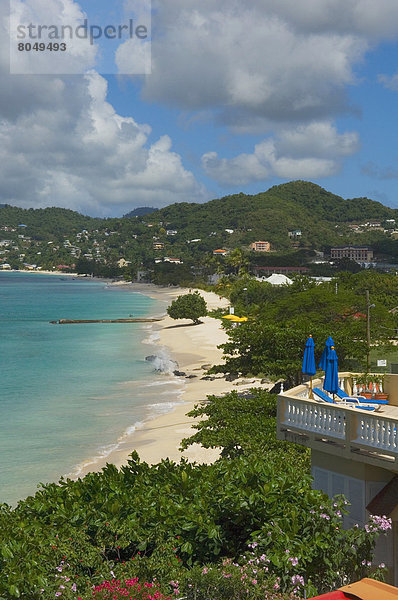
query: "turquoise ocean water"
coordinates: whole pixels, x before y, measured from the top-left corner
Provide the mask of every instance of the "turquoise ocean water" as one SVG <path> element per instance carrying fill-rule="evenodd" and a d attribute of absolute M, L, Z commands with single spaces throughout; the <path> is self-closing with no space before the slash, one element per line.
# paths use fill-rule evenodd
<path fill-rule="evenodd" d="M 161 315 L 167 305 L 143 295 L 96 281 L 21 273 L 0 273 L 0 502 L 12 503 L 36 491 L 38 482 L 57 481 L 61 475 L 78 473 L 80 464 L 93 458 L 107 455 L 140 422 L 170 409 L 178 397 L 178 380 L 166 374 L 155 373 L 154 364 L 144 360 L 146 355 L 160 352 L 152 343 L 156 337 L 150 324 L 89 324 L 55 325 L 49 322 L 63 318 L 81 319 L 122 318 Z M 167 363 L 168 357 L 163 355 L 163 362 Z"/>

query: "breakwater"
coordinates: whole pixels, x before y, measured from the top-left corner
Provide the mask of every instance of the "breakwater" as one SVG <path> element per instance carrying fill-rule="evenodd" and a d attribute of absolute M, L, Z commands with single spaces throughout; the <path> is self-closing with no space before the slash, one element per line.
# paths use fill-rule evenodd
<path fill-rule="evenodd" d="M 129 318 L 125 319 L 60 319 L 57 321 L 52 321 L 49 323 L 56 324 L 75 324 L 98 323 L 144 323 L 157 322 L 162 320 L 164 318 Z"/>

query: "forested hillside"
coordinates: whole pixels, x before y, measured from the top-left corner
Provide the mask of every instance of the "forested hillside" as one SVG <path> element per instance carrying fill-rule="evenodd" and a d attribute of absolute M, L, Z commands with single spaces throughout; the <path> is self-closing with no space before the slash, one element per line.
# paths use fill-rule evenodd
<path fill-rule="evenodd" d="M 151 222 L 163 220 L 171 223 L 173 227 L 183 229 L 188 237 L 201 237 L 224 228 L 233 229 L 236 241 L 246 245 L 255 239 L 268 240 L 278 249 L 288 248 L 290 244 L 288 234 L 290 230 L 302 229 L 303 241 L 311 246 L 319 247 L 336 244 L 336 229 L 334 225 L 338 224 L 340 237 L 349 237 L 350 232 L 344 224 L 374 220 L 384 220 L 397 218 L 398 211 L 366 198 L 359 198 L 347 200 L 328 192 L 319 186 L 309 182 L 297 181 L 270 188 L 268 191 L 252 196 L 241 193 L 210 201 L 204 204 L 196 204 L 182 203 L 169 206 L 150 215 Z"/>
<path fill-rule="evenodd" d="M 155 273 L 152 279 L 158 283 L 188 283 L 197 276 L 204 278 L 222 268 L 222 258 L 213 256 L 214 249 L 224 248 L 232 252 L 238 249 L 245 254 L 242 264 L 305 265 L 314 250 L 328 252 L 331 246 L 346 244 L 372 246 L 377 256 L 394 263 L 398 254 L 398 240 L 391 233 L 398 221 L 398 211 L 366 198 L 345 200 L 310 182 L 294 181 L 252 196 L 240 193 L 198 204 L 186 202 L 171 205 L 158 210 L 145 207 L 133 210 L 123 217 L 102 219 L 85 216 L 71 210 L 59 208 L 25 209 L 0 205 L 0 242 L 2 246 L 0 260 L 16 268 L 28 262 L 50 270 L 60 264 L 81 268 L 84 273 L 105 274 L 104 269 L 118 275 L 117 262 L 123 257 L 130 266 L 131 274 L 140 268 Z M 251 243 L 259 240 L 270 242 L 272 253 L 252 253 L 249 249 Z M 177 264 L 166 263 L 169 258 L 177 260 Z"/>

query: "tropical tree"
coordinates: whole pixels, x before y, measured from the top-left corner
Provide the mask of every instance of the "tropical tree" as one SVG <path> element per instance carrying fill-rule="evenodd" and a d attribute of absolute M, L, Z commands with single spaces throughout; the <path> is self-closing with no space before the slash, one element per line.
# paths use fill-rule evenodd
<path fill-rule="evenodd" d="M 274 379 L 285 378 L 297 385 L 302 379 L 301 371 L 302 353 L 307 335 L 312 334 L 316 343 L 317 359 L 323 349 L 324 342 L 330 334 L 334 339 L 341 369 L 352 369 L 352 360 L 364 364 L 369 348 L 366 325 L 366 299 L 362 286 L 369 285 L 369 281 L 357 280 L 358 276 L 346 275 L 342 278 L 330 283 L 318 285 L 306 278 L 297 278 L 291 286 L 275 291 L 266 284 L 246 285 L 237 282 L 231 294 L 235 305 L 243 307 L 251 319 L 237 328 L 228 330 L 229 340 L 223 347 L 226 360 L 224 365 L 217 367 L 218 371 L 264 374 Z M 394 326 L 394 315 L 387 310 L 392 301 L 387 284 L 381 294 L 375 297 L 375 306 L 372 310 L 372 347 L 382 347 L 386 352 L 391 346 L 389 338 Z M 383 301 L 383 297 L 388 300 L 387 307 Z"/>
<path fill-rule="evenodd" d="M 180 296 L 167 308 L 167 312 L 172 319 L 191 319 L 196 324 L 200 323 L 199 317 L 207 315 L 207 306 L 203 297 L 196 290 L 196 292 Z"/>

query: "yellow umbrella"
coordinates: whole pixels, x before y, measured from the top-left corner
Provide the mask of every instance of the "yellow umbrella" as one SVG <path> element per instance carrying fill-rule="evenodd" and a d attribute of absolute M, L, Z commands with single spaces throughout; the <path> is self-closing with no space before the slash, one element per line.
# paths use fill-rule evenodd
<path fill-rule="evenodd" d="M 248 320 L 248 318 L 246 317 L 240 317 L 236 315 L 227 315 L 221 318 L 227 319 L 234 322 L 243 322 Z"/>

